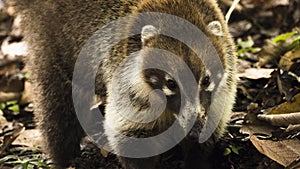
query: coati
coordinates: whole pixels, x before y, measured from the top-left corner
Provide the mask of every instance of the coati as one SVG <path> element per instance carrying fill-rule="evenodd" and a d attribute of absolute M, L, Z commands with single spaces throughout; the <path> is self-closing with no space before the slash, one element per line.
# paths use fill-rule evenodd
<path fill-rule="evenodd" d="M 98 66 L 81 63 L 89 67 L 96 67 L 97 71 L 95 89 L 96 94 L 105 104 L 104 133 L 113 152 L 118 155 L 126 151 L 126 145 L 130 145 L 130 141 L 126 140 L 123 136 L 134 138 L 148 138 L 164 132 L 177 120 L 184 131 L 186 126 L 181 124 L 180 120 L 189 120 L 189 115 L 197 120 L 191 131 L 186 132 L 186 138 L 179 143 L 185 146 L 185 144 L 197 143 L 210 111 L 221 117 L 216 123 L 216 129 L 210 138 L 216 139 L 220 138 L 226 129 L 226 124 L 229 119 L 236 92 L 235 66 L 236 62 L 234 45 L 223 16 L 215 0 L 113 0 L 109 1 L 99 0 L 6 0 L 23 18 L 22 24 L 25 31 L 25 37 L 30 45 L 30 55 L 27 60 L 37 87 L 37 95 L 35 103 L 37 118 L 46 143 L 47 150 L 57 167 L 66 167 L 74 157 L 78 156 L 80 152 L 80 142 L 85 133 L 79 122 L 75 112 L 72 96 L 72 92 L 80 93 L 83 100 L 88 101 L 90 105 L 81 106 L 90 106 L 94 104 L 93 100 L 85 96 L 86 86 L 77 86 L 76 91 L 72 91 L 72 82 L 74 67 L 77 58 L 84 45 L 95 32 L 113 20 L 132 14 L 147 13 L 153 12 L 172 15 L 184 19 L 203 32 L 214 47 L 223 68 L 223 76 L 208 68 L 207 63 L 213 65 L 216 56 L 210 56 L 203 44 L 199 42 L 193 46 L 199 47 L 200 55 L 204 55 L 206 62 L 197 56 L 198 53 L 188 48 L 191 47 L 178 40 L 160 33 L 172 29 L 177 25 L 172 25 L 158 17 L 153 19 L 153 23 L 143 20 L 130 20 L 124 25 L 117 27 L 113 36 L 118 36 L 118 31 L 136 29 L 140 31 L 139 35 L 131 36 L 115 45 Z M 150 63 L 154 56 L 147 50 L 154 48 L 169 52 L 179 58 L 186 64 L 196 81 L 196 87 L 189 91 L 193 95 L 198 95 L 192 101 L 185 97 L 185 90 L 180 90 L 182 86 L 189 88 L 186 84 L 189 79 L 180 74 L 181 67 L 174 63 L 172 59 L 162 59 L 162 64 L 178 73 L 179 79 L 164 71 L 155 68 L 143 69 L 143 65 Z M 120 161 L 123 167 L 128 169 L 153 168 L 159 163 L 158 156 L 141 158 L 126 156 L 119 156 Z M 143 113 L 156 113 L 148 110 L 151 106 L 151 100 L 150 96 L 159 101 L 166 102 L 164 109 L 154 121 L 136 121 L 128 119 L 124 115 L 137 116 L 143 118 Z M 141 148 L 145 150 L 160 148 L 160 143 L 154 143 Z M 136 53 L 128 64 L 121 65 L 132 53 Z M 186 146 L 187 157 L 191 156 L 193 148 Z M 141 27 L 135 28 L 133 22 L 140 22 Z M 94 47 L 100 46 L 101 42 L 97 42 Z M 181 110 L 186 116 L 179 116 Z M 164 55 L 164 52 L 158 52 L 157 55 Z M 116 70 L 118 75 L 112 75 Z M 115 88 L 116 83 L 120 88 Z M 185 168 L 190 168 L 187 163 Z M 218 82 L 213 81 L 219 78 Z M 215 96 L 211 96 L 214 91 Z M 183 103 L 183 108 L 179 105 Z"/>

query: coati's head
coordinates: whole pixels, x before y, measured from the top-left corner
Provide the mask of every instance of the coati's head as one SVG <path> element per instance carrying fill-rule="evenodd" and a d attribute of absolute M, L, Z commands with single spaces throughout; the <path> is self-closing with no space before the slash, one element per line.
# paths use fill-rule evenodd
<path fill-rule="evenodd" d="M 191 132 L 193 136 L 199 137 L 203 128 L 210 130 L 218 137 L 223 133 L 231 111 L 234 95 L 235 81 L 232 75 L 234 71 L 234 48 L 223 17 L 220 11 L 215 12 L 215 6 L 208 3 L 202 3 L 208 7 L 200 7 L 198 2 L 189 2 L 187 7 L 183 1 L 161 1 L 161 3 L 152 3 L 148 0 L 134 11 L 137 13 L 146 13 L 144 19 L 137 19 L 129 22 L 129 30 L 134 29 L 141 32 L 140 35 L 129 39 L 125 44 L 126 56 L 125 62 L 118 66 L 116 73 L 112 81 L 110 96 L 108 102 L 115 102 L 107 107 L 107 111 L 116 111 L 112 119 L 118 119 L 118 123 L 114 127 L 117 131 L 140 130 L 157 130 L 161 132 L 168 129 L 176 120 L 180 125 L 188 133 L 193 124 L 194 126 Z M 157 15 L 157 13 L 169 14 L 169 16 L 176 16 L 171 18 Z M 203 34 L 199 36 L 194 29 L 200 30 Z M 182 9 L 176 9 L 179 5 Z M 210 124 L 206 123 L 211 120 Z M 191 24 L 192 26 L 185 26 Z"/>
<path fill-rule="evenodd" d="M 213 67 L 208 68 L 206 64 L 214 64 L 211 62 L 205 62 L 205 57 L 212 58 L 216 57 L 202 56 L 211 52 L 203 51 L 200 56 L 188 46 L 179 40 L 164 35 L 160 33 L 160 29 L 152 25 L 146 25 L 142 27 L 140 36 L 141 50 L 130 54 L 121 65 L 119 65 L 112 81 L 112 94 L 114 99 L 113 101 L 119 109 L 117 111 L 123 118 L 127 120 L 126 125 L 130 125 L 135 130 L 139 128 L 150 130 L 157 130 L 161 132 L 165 130 L 173 124 L 175 120 L 179 120 L 183 128 L 186 129 L 197 123 L 198 136 L 207 118 L 207 114 L 210 110 L 212 101 L 212 92 L 215 92 L 223 76 L 219 71 L 212 72 Z M 222 67 L 221 59 L 217 55 L 217 58 L 220 62 L 215 61 Z M 122 131 L 122 124 L 119 129 Z M 218 110 L 222 114 L 222 110 Z"/>

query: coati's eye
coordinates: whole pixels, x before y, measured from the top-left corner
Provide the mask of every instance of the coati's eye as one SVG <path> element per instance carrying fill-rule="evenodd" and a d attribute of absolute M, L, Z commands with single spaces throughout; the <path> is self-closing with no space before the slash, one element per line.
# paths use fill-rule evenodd
<path fill-rule="evenodd" d="M 209 76 L 205 76 L 202 81 L 201 84 L 202 87 L 205 88 L 209 86 L 210 84 L 210 77 Z"/>
<path fill-rule="evenodd" d="M 168 80 L 167 81 L 167 87 L 171 90 L 175 90 L 177 86 L 176 82 L 174 80 L 170 79 Z"/>

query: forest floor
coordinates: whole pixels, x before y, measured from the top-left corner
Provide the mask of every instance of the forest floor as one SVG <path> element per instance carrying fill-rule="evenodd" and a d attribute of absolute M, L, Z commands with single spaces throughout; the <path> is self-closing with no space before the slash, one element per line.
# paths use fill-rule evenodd
<path fill-rule="evenodd" d="M 300 0 L 242 0 L 231 16 L 229 23 L 230 31 L 233 36 L 237 46 L 238 62 L 238 75 L 239 81 L 236 101 L 227 134 L 217 144 L 213 163 L 217 163 L 215 168 L 234 169 L 263 169 L 300 168 L 300 30 Z M 50 168 L 54 166 L 46 153 L 44 153 L 41 135 L 34 120 L 33 89 L 24 59 L 28 56 L 26 43 L 23 39 L 23 34 L 19 24 L 21 18 L 15 14 L 13 9 L 4 5 L 0 0 L 0 133 L 0 168 L 6 169 L 11 168 Z M 114 155 L 103 152 L 86 139 L 82 143 L 82 151 L 81 156 L 72 163 L 75 168 L 92 168 L 117 169 L 121 167 Z M 162 162 L 166 164 L 165 168 L 181 168 L 183 160 L 181 156 L 167 156 Z M 230 0 L 225 0 L 220 4 L 225 14 L 228 9 Z"/>

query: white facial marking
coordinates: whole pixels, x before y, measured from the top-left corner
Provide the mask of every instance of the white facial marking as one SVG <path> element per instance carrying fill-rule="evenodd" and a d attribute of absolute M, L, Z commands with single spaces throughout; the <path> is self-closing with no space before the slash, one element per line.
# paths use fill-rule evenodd
<path fill-rule="evenodd" d="M 222 78 L 222 73 L 218 73 L 217 76 L 217 78 L 220 78 L 218 79 Z"/>
<path fill-rule="evenodd" d="M 206 70 L 206 75 L 210 77 L 211 76 L 211 72 L 208 70 Z"/>
<path fill-rule="evenodd" d="M 175 92 L 174 92 L 167 87 L 165 85 L 162 89 L 166 96 L 170 96 L 175 95 Z"/>
<path fill-rule="evenodd" d="M 206 90 L 211 91 L 213 91 L 215 87 L 215 83 L 212 81 L 211 81 L 209 86 L 208 86 Z"/>
<path fill-rule="evenodd" d="M 165 75 L 166 82 L 168 80 L 173 80 L 173 79 L 170 75 L 166 74 Z"/>
<path fill-rule="evenodd" d="M 151 76 L 149 79 L 152 84 L 156 84 L 158 81 L 158 77 L 154 76 Z"/>
<path fill-rule="evenodd" d="M 176 94 L 174 91 L 170 90 L 167 86 L 163 86 L 163 88 L 162 89 L 166 96 L 171 96 Z M 173 78 L 167 74 L 165 76 L 165 80 L 168 81 L 169 80 L 173 80 Z"/>

